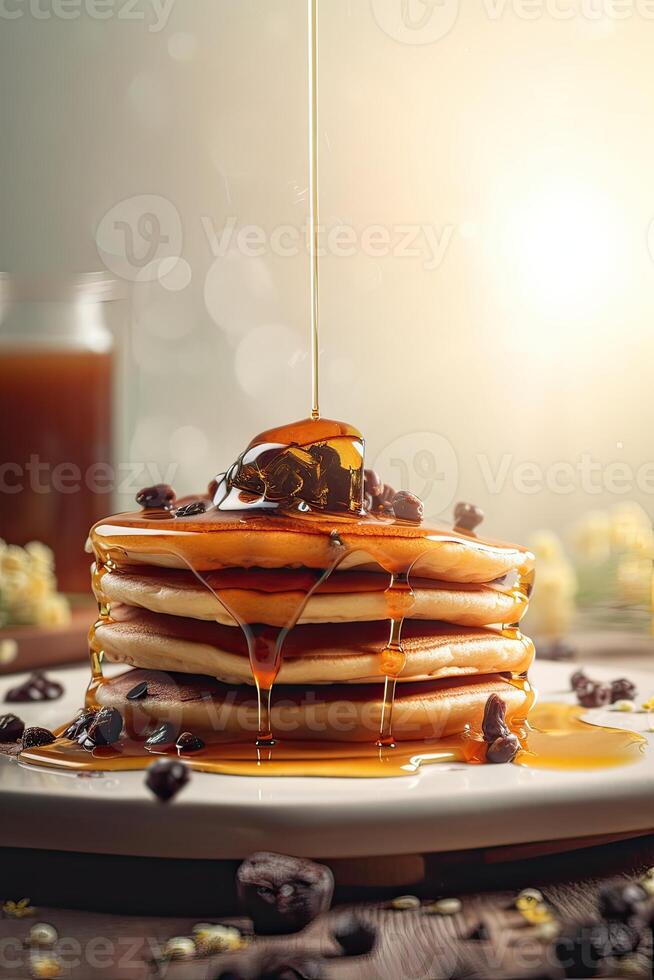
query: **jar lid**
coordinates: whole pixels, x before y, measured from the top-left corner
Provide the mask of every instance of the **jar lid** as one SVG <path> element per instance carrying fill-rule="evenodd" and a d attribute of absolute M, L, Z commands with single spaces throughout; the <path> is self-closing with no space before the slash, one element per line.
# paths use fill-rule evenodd
<path fill-rule="evenodd" d="M 126 296 L 123 282 L 105 273 L 86 273 L 54 278 L 30 278 L 7 274 L 0 275 L 0 344 L 4 348 L 82 348 L 100 353 L 112 348 L 113 340 L 100 304 Z"/>
<path fill-rule="evenodd" d="M 53 302 L 76 303 L 83 302 L 100 303 L 125 298 L 126 294 L 125 283 L 105 272 L 90 272 L 88 273 L 76 273 L 64 276 L 40 277 L 31 278 L 20 274 L 0 273 L 0 299 L 4 302 Z"/>

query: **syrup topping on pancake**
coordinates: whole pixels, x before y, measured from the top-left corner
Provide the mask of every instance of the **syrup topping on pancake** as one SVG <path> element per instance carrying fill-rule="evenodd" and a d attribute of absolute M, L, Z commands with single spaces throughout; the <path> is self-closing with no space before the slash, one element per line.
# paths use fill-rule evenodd
<path fill-rule="evenodd" d="M 364 441 L 359 431 L 349 424 L 317 418 L 311 418 L 266 431 L 255 438 L 226 473 L 218 477 L 213 502 L 221 510 L 257 509 L 278 509 L 308 511 L 361 513 L 363 509 L 363 467 Z"/>

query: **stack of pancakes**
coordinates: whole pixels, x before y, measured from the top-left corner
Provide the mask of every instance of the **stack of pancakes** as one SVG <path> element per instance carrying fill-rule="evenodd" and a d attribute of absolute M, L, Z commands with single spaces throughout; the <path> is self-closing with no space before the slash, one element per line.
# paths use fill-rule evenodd
<path fill-rule="evenodd" d="M 272 734 L 286 740 L 373 741 L 380 729 L 384 696 L 383 652 L 389 640 L 389 568 L 411 568 L 408 581 L 412 591 L 404 597 L 401 639 L 404 657 L 397 679 L 391 728 L 396 741 L 444 737 L 470 729 L 479 731 L 487 697 L 496 692 L 506 702 L 508 720 L 525 718 L 530 696 L 515 678 L 525 674 L 533 658 L 533 645 L 516 627 L 526 609 L 532 556 L 523 549 L 484 541 L 469 533 L 413 525 L 387 516 L 317 521 L 310 515 L 241 514 L 216 510 L 207 500 L 205 512 L 179 518 L 170 513 L 122 515 L 97 524 L 91 536 L 99 572 L 94 577 L 96 597 L 107 614 L 96 628 L 94 642 L 106 660 L 131 665 L 133 669 L 99 685 L 94 695 L 99 704 L 127 712 L 134 701 L 152 724 L 168 721 L 207 740 L 214 733 L 252 737 L 259 724 L 257 689 L 251 661 L 253 642 L 279 656 L 272 696 Z M 337 526 L 340 556 L 333 560 L 335 530 Z"/>

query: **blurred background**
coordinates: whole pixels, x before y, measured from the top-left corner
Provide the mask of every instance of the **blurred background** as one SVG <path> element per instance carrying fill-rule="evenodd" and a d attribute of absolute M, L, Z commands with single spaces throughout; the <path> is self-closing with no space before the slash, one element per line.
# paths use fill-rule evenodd
<path fill-rule="evenodd" d="M 422 495 L 428 515 L 448 517 L 456 499 L 472 500 L 486 511 L 489 535 L 534 543 L 554 584 L 550 623 L 583 594 L 621 608 L 635 606 L 649 631 L 654 479 L 651 389 L 654 297 L 654 107 L 651 96 L 654 13 L 643 0 L 484 0 L 323 0 L 319 5 L 319 114 L 321 235 L 321 406 L 323 414 L 358 424 L 367 438 L 368 459 L 390 482 Z M 67 526 L 67 549 L 80 555 L 84 524 L 114 508 L 128 509 L 139 486 L 165 478 L 181 493 L 202 489 L 261 429 L 310 414 L 308 346 L 306 1 L 282 0 L 2 0 L 0 12 L 1 119 L 0 256 L 2 459 L 21 469 L 4 469 L 0 537 L 21 546 L 33 536 L 52 544 L 40 520 Z M 85 508 L 89 492 L 54 495 L 46 511 L 13 492 L 31 452 L 58 462 L 57 433 L 75 431 L 74 444 L 88 446 L 81 466 L 107 462 L 114 468 Z M 63 586 L 79 592 L 81 579 L 72 571 Z"/>

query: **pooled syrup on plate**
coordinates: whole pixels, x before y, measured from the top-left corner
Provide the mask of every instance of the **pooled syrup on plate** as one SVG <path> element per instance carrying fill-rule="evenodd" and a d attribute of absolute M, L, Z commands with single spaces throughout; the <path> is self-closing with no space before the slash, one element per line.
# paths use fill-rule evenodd
<path fill-rule="evenodd" d="M 394 777 L 410 775 L 429 765 L 483 764 L 485 757 L 485 745 L 477 733 L 466 732 L 438 740 L 395 743 L 393 747 L 372 743 L 277 742 L 264 748 L 253 741 L 241 742 L 215 740 L 199 752 L 180 756 L 197 771 L 246 776 Z M 632 764 L 640 760 L 647 744 L 643 736 L 620 729 L 600 728 L 581 721 L 582 708 L 561 704 L 543 704 L 531 710 L 529 726 L 521 726 L 523 749 L 514 761 L 520 766 L 564 770 L 607 769 Z M 142 742 L 124 737 L 117 745 L 88 752 L 73 742 L 61 739 L 50 745 L 31 749 L 21 753 L 21 761 L 36 765 L 54 766 L 67 769 L 111 771 L 143 769 L 157 757 L 178 755 L 176 751 L 146 750 Z"/>

